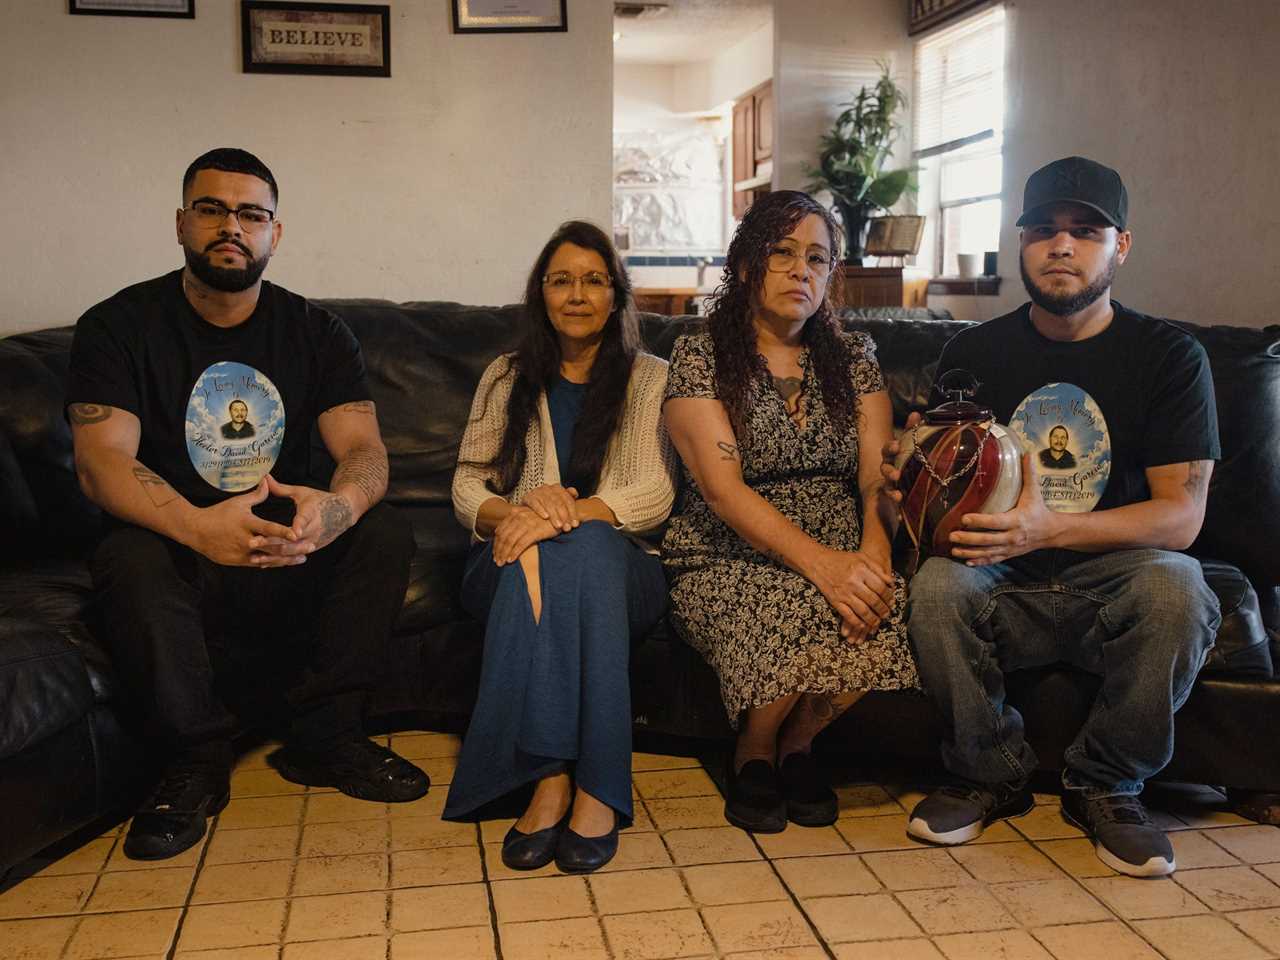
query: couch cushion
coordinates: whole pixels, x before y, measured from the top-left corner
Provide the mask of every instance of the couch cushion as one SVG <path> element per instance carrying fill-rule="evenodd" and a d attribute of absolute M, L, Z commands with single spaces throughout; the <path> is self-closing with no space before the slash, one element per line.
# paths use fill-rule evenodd
<path fill-rule="evenodd" d="M 1274 670 L 1268 635 L 1262 621 L 1257 596 L 1248 580 L 1239 569 L 1229 564 L 1211 560 L 1200 560 L 1206 581 L 1219 599 L 1222 617 L 1214 648 L 1205 664 L 1202 673 L 1209 676 L 1272 677 Z"/>
<path fill-rule="evenodd" d="M 83 661 L 77 649 L 58 630 L 32 620 L 0 617 L 0 760 L 14 755 L 50 737 L 77 721 L 92 708 L 95 699 Z"/>
<path fill-rule="evenodd" d="M 401 506 L 398 512 L 411 523 L 417 549 L 410 566 L 410 576 L 403 609 L 396 627 L 396 634 L 421 633 L 441 625 L 471 618 L 463 611 L 460 602 L 461 580 L 470 540 L 469 535 L 456 520 L 451 507 Z"/>
<path fill-rule="evenodd" d="M 389 503 L 449 506 L 452 477 L 473 394 L 485 367 L 500 353 L 513 349 L 520 334 L 520 307 L 475 307 L 452 303 L 396 303 L 378 300 L 321 300 L 316 303 L 338 314 L 350 327 L 361 344 L 384 441 L 390 457 Z"/>

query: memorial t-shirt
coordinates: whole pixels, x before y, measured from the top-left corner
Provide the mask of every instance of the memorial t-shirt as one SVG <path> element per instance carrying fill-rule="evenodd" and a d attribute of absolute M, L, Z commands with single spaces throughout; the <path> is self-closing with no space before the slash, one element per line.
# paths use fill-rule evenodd
<path fill-rule="evenodd" d="M 253 488 L 268 472 L 285 484 L 309 483 L 312 427 L 319 414 L 341 404 L 370 399 L 363 360 L 357 341 L 341 319 L 279 286 L 263 281 L 256 309 L 246 321 L 232 328 L 219 328 L 200 317 L 185 298 L 181 270 L 129 287 L 88 310 L 78 321 L 71 351 L 67 403 L 105 404 L 131 412 L 142 421 L 138 460 L 161 476 L 196 506 L 206 506 Z"/>
<path fill-rule="evenodd" d="M 945 345 L 938 367 L 939 377 L 956 368 L 971 372 L 979 382 L 975 400 L 992 410 L 998 422 L 1010 426 L 1028 452 L 1037 457 L 1042 493 L 1049 508 L 1069 513 L 1108 509 L 1150 499 L 1145 468 L 1221 457 L 1212 378 L 1206 352 L 1191 334 L 1164 320 L 1137 313 L 1112 300 L 1115 316 L 1104 332 L 1083 341 L 1064 342 L 1047 339 L 1034 328 L 1028 303 L 1011 313 L 960 332 Z"/>

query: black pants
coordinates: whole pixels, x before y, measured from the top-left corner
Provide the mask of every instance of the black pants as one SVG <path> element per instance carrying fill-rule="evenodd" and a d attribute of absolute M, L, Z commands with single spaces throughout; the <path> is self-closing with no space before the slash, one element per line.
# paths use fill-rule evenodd
<path fill-rule="evenodd" d="M 302 739 L 320 739 L 359 726 L 364 698 L 387 665 L 388 640 L 403 602 L 414 545 L 409 527 L 390 506 L 379 504 L 352 528 L 298 566 L 270 569 L 221 566 L 167 538 L 138 527 L 123 527 L 108 534 L 95 552 L 91 568 L 103 626 L 118 674 L 134 697 L 148 736 L 179 750 L 229 738 L 238 726 L 232 707 L 254 701 L 247 693 L 274 691 L 296 719 L 294 733 Z"/>

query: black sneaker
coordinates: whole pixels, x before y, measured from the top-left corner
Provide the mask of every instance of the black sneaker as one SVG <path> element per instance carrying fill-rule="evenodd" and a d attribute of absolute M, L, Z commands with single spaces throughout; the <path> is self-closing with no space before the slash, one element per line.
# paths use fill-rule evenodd
<path fill-rule="evenodd" d="M 341 792 L 359 799 L 381 802 L 405 802 L 418 799 L 428 792 L 430 781 L 426 773 L 389 749 L 360 736 L 353 736 L 319 748 L 294 744 L 283 746 L 268 756 L 268 762 L 283 778 L 292 782 L 312 786 L 336 787 Z"/>
<path fill-rule="evenodd" d="M 746 762 L 740 770 L 734 773 L 731 759 L 728 771 L 728 791 L 726 796 L 724 814 L 728 822 L 745 830 L 760 833 L 778 833 L 785 829 L 787 821 L 786 802 L 780 792 L 774 767 L 766 760 L 757 759 Z"/>
<path fill-rule="evenodd" d="M 1120 873 L 1135 877 L 1156 877 L 1171 874 L 1176 868 L 1173 849 L 1165 833 L 1154 825 L 1137 796 L 1108 796 L 1089 801 L 1080 789 L 1064 789 L 1060 809 L 1065 820 L 1085 831 L 1093 842 L 1097 856 L 1105 864 Z"/>
<path fill-rule="evenodd" d="M 1025 815 L 1034 807 L 1033 792 L 1024 784 L 1005 783 L 990 785 L 964 783 L 941 786 L 915 805 L 909 819 L 907 833 L 914 838 L 934 844 L 951 845 L 965 843 L 981 835 L 986 826 L 999 819 Z"/>
<path fill-rule="evenodd" d="M 810 754 L 797 752 L 789 755 L 782 762 L 779 769 L 779 781 L 786 805 L 786 813 L 788 820 L 801 826 L 816 827 L 830 825 L 836 821 L 838 814 L 838 799 L 822 770 Z"/>
<path fill-rule="evenodd" d="M 207 819 L 224 809 L 229 801 L 229 768 L 223 764 L 175 762 L 166 770 L 159 784 L 134 816 L 123 847 L 126 857 L 136 860 L 158 860 L 170 858 L 191 847 L 203 837 L 207 828 Z"/>

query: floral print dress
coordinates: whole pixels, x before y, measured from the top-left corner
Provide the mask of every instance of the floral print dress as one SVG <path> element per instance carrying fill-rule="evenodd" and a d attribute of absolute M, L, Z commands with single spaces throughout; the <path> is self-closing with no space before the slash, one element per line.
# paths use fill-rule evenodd
<path fill-rule="evenodd" d="M 834 693 L 859 690 L 917 688 L 920 681 L 909 649 L 904 618 L 905 582 L 897 575 L 891 614 L 875 635 L 860 643 L 839 636 L 840 619 L 813 582 L 754 549 L 709 508 L 686 466 L 680 506 L 672 518 L 662 544 L 662 557 L 671 585 L 671 621 L 682 638 L 699 651 L 717 673 L 727 716 L 736 729 L 742 710 L 761 706 L 795 692 Z M 856 426 L 842 435 L 835 430 L 822 401 L 818 380 L 805 349 L 799 357 L 808 414 L 803 426 L 788 417 L 784 399 L 770 381 L 756 381 L 749 417 L 750 438 L 738 441 L 744 481 L 808 535 L 833 549 L 855 551 L 861 540 L 861 503 L 857 487 L 858 445 Z M 710 335 L 705 332 L 679 337 L 672 352 L 665 397 L 715 398 L 715 361 Z M 860 395 L 885 389 L 871 338 L 864 334 L 844 334 L 852 340 L 854 390 Z"/>

